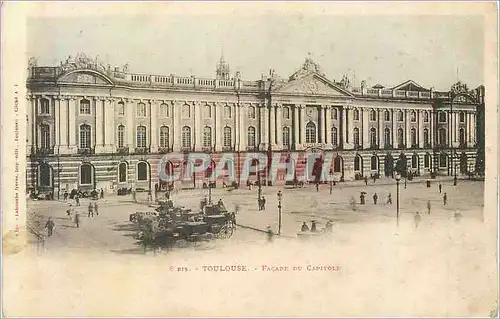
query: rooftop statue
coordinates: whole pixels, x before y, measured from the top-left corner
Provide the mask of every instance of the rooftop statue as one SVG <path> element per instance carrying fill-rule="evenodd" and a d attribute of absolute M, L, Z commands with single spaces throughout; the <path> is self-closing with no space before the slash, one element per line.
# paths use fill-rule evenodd
<path fill-rule="evenodd" d="M 93 69 L 98 71 L 105 72 L 107 68 L 99 61 L 98 56 L 96 58 L 92 59 L 82 53 L 78 53 L 75 57 L 69 56 L 68 57 L 65 62 L 60 62 L 60 67 L 63 72 L 79 69 Z"/>
<path fill-rule="evenodd" d="M 305 61 L 301 68 L 294 73 L 290 78 L 290 80 L 292 80 L 314 73 L 316 73 L 322 76 L 324 76 L 324 74 L 321 69 L 319 65 L 313 61 L 309 56 Z"/>

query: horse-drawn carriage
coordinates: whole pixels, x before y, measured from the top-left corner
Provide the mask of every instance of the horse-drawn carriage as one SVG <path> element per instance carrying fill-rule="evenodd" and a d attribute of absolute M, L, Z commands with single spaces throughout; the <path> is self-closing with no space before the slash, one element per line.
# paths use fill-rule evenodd
<path fill-rule="evenodd" d="M 182 206 L 174 207 L 171 200 L 161 201 L 155 212 L 138 212 L 130 215 L 130 221 L 138 224 L 139 231 L 138 238 L 142 240 L 145 245 L 153 245 L 163 247 L 170 247 L 174 245 L 183 246 L 190 242 L 197 243 L 210 240 L 214 238 L 223 239 L 231 237 L 233 233 L 234 227 L 232 215 L 217 205 L 207 205 L 200 212 L 193 211 Z"/>

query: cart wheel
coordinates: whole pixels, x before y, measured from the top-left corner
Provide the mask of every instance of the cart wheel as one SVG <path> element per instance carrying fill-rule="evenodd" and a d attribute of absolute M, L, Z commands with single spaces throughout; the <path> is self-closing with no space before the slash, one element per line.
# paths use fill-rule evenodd
<path fill-rule="evenodd" d="M 187 245 L 189 245 L 187 240 L 183 239 L 181 239 L 177 241 L 177 246 L 180 248 L 185 248 L 189 246 Z"/>
<path fill-rule="evenodd" d="M 234 227 L 227 225 L 222 226 L 222 227 L 217 235 L 218 235 L 217 238 L 222 239 L 226 239 L 230 238 L 233 234 L 234 229 L 232 228 Z"/>

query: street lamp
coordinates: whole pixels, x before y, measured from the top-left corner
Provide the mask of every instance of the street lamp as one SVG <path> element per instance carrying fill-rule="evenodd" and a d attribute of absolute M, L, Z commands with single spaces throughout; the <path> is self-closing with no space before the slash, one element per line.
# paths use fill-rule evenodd
<path fill-rule="evenodd" d="M 333 170 L 331 170 L 330 169 L 329 174 L 330 182 L 329 180 L 330 186 L 330 194 L 332 194 L 333 184 Z"/>
<path fill-rule="evenodd" d="M 401 177 L 399 173 L 398 172 L 395 176 L 397 189 L 396 204 L 396 215 L 397 225 L 399 228 L 399 184 Z"/>
<path fill-rule="evenodd" d="M 279 212 L 278 221 L 278 234 L 279 236 L 281 232 L 282 216 L 282 204 L 281 206 L 282 200 L 282 195 L 283 197 L 281 190 L 277 192 L 278 202 L 278 214 Z"/>
<path fill-rule="evenodd" d="M 212 205 L 210 204 L 212 204 L 212 189 L 209 181 L 208 186 L 208 204 Z"/>

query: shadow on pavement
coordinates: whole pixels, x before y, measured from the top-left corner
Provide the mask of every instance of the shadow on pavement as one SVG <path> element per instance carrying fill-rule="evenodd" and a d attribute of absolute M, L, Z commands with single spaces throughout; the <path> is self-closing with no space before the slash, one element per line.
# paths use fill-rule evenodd
<path fill-rule="evenodd" d="M 133 224 L 132 224 L 126 223 L 128 224 L 115 225 L 112 229 L 112 230 L 117 231 L 134 231 L 134 232 L 138 231 L 138 229 L 137 225 Z"/>

